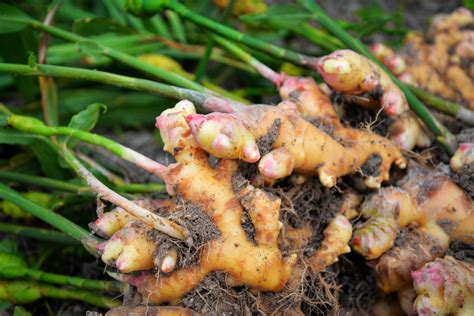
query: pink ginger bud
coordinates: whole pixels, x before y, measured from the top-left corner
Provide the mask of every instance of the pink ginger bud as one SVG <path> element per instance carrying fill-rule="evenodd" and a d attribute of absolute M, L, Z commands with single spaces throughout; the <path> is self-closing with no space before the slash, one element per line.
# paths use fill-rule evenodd
<path fill-rule="evenodd" d="M 165 145 L 164 150 L 173 154 L 175 147 L 182 147 L 192 145 L 192 137 L 189 136 L 189 128 L 186 122 L 185 117 L 188 115 L 197 113 L 194 106 L 189 100 L 182 100 L 176 104 L 174 108 L 171 108 L 164 111 L 156 118 L 156 127 L 160 129 L 160 134 Z"/>
<path fill-rule="evenodd" d="M 263 156 L 258 165 L 259 170 L 262 175 L 267 178 L 274 179 L 279 179 L 288 176 L 292 173 L 294 165 L 294 159 L 292 155 L 284 148 L 279 148 L 274 150 Z"/>
<path fill-rule="evenodd" d="M 361 84 L 363 83 L 364 79 L 369 73 L 363 68 L 367 61 L 363 60 L 361 56 L 350 50 L 338 50 L 320 59 L 317 64 L 318 71 L 322 76 L 325 82 L 336 91 L 351 93 L 361 92 Z M 372 68 L 366 68 L 370 71 Z"/>
<path fill-rule="evenodd" d="M 257 162 L 260 158 L 260 154 L 254 138 L 250 131 L 246 128 L 242 122 L 235 114 L 219 113 L 212 113 L 207 115 L 193 114 L 186 117 L 187 122 L 195 139 L 201 148 L 218 158 L 239 159 L 249 162 Z"/>
<path fill-rule="evenodd" d="M 115 233 L 105 244 L 105 246 L 101 246 L 102 252 L 102 260 L 106 263 L 116 267 L 121 273 L 129 273 L 131 272 L 150 269 L 154 267 L 153 256 L 155 245 L 153 241 L 147 239 L 147 228 L 142 224 L 138 222 L 131 222 L 124 228 Z"/>
<path fill-rule="evenodd" d="M 454 155 L 452 157 L 450 161 L 451 168 L 455 171 L 457 171 L 461 169 L 464 165 L 469 164 L 474 162 L 474 143 L 461 143 L 458 148 Z"/>

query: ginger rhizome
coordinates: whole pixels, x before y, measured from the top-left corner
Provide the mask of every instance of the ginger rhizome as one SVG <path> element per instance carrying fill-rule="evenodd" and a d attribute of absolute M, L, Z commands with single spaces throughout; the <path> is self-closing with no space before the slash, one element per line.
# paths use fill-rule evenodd
<path fill-rule="evenodd" d="M 426 35 L 412 32 L 407 35 L 402 49 L 397 53 L 382 44 L 376 44 L 371 48 L 374 55 L 388 67 L 402 81 L 416 86 L 433 94 L 461 104 L 474 110 L 474 85 L 472 79 L 474 72 L 473 62 L 474 58 L 474 50 L 472 42 L 474 37 L 474 31 L 468 27 L 474 23 L 472 12 L 464 8 L 459 8 L 449 15 L 444 14 L 435 16 Z"/>
<path fill-rule="evenodd" d="M 283 255 L 279 247 L 281 230 L 285 227 L 280 220 L 280 199 L 244 180 L 237 181 L 238 159 L 256 164 L 263 179 L 275 181 L 296 172 L 310 175 L 317 174 L 323 186 L 331 187 L 335 185 L 338 177 L 357 173 L 370 156 L 380 156 L 380 169 L 365 179 L 368 187 L 379 187 L 388 177 L 391 164 L 405 167 L 405 160 L 396 146 L 382 137 L 369 132 L 345 128 L 339 123 L 336 114 L 332 113 L 336 128 L 331 136 L 304 119 L 293 102 L 287 100 L 276 106 L 255 105 L 229 113 L 214 113 L 199 116 L 190 101 L 182 101 L 159 116 L 156 123 L 165 145 L 164 149 L 173 155 L 177 162 L 169 166 L 163 173 L 169 192 L 190 207 L 199 207 L 217 233 L 199 246 L 197 259 L 194 264 L 182 264 L 185 259 L 178 246 L 171 246 L 165 235 L 157 238 L 150 227 L 139 222 L 121 208 L 102 214 L 91 227 L 103 236 L 112 236 L 109 240 L 98 246 L 103 261 L 124 273 L 155 269 L 160 273 L 143 272 L 137 275 L 125 274 L 119 278 L 136 286 L 141 294 L 153 303 L 176 302 L 197 286 L 213 271 L 227 271 L 227 283 L 231 285 L 245 285 L 259 291 L 279 291 L 288 283 L 295 287 L 299 287 L 304 271 L 297 262 L 303 262 L 315 273 L 338 261 L 339 256 L 350 251 L 349 242 L 353 231 L 349 220 L 357 214 L 354 209 L 361 199 L 355 195 L 348 195 L 338 212 L 323 231 L 324 237 L 319 248 L 312 254 L 298 261 L 298 256 L 312 235 L 309 225 L 293 230 L 300 242 L 289 241 L 292 229 L 287 227 L 285 239 L 291 245 L 287 254 Z M 168 200 L 134 201 L 147 210 L 157 210 L 171 219 L 179 213 L 179 203 Z M 242 224 L 243 214 L 247 214 L 254 228 L 253 241 L 248 239 Z M 219 159 L 215 167 L 210 166 L 208 152 Z M 193 244 L 193 238 L 184 231 L 186 243 Z M 267 137 L 266 152 L 262 151 L 262 140 Z"/>
<path fill-rule="evenodd" d="M 414 301 L 414 310 L 420 315 L 446 315 L 450 314 L 461 315 L 468 315 L 472 313 L 474 309 L 474 264 L 470 262 L 458 260 L 450 256 L 443 258 L 438 258 L 433 261 L 426 264 L 420 269 L 412 272 L 414 289 L 417 295 Z"/>
<path fill-rule="evenodd" d="M 387 116 L 393 119 L 393 123 L 389 126 L 389 136 L 401 149 L 411 149 L 417 146 L 426 146 L 430 144 L 430 138 L 422 124 L 416 116 L 410 109 L 404 94 L 380 67 L 365 57 L 350 50 L 338 50 L 320 59 L 318 63 L 318 69 L 326 83 L 335 91 L 343 94 L 363 97 L 372 101 L 359 103 L 375 110 L 381 108 Z"/>
<path fill-rule="evenodd" d="M 227 271 L 235 284 L 244 284 L 259 290 L 273 291 L 281 289 L 289 278 L 292 268 L 296 261 L 296 253 L 284 257 L 278 247 L 278 237 L 280 233 L 279 210 L 280 200 L 248 184 L 235 192 L 232 183 L 232 178 L 237 169 L 237 162 L 226 159 L 220 160 L 217 167 L 213 169 L 209 164 L 207 155 L 194 140 L 186 121 L 188 115 L 196 115 L 193 105 L 187 101 L 181 101 L 175 108 L 163 112 L 156 122 L 161 131 L 166 149 L 175 156 L 177 163 L 168 167 L 167 178 L 168 184 L 180 198 L 193 205 L 199 206 L 212 221 L 219 233 L 217 238 L 212 239 L 202 246 L 197 264 L 177 269 L 163 269 L 162 263 L 161 270 L 170 274 L 153 275 L 145 273 L 139 276 L 126 275 L 124 279 L 136 286 L 142 295 L 154 303 L 171 302 L 178 300 L 195 287 L 212 271 Z M 248 240 L 241 224 L 241 219 L 246 209 L 255 228 L 255 243 Z M 146 253 L 147 263 L 152 264 L 153 249 L 146 249 L 146 240 L 140 240 L 141 249 Z M 109 243 L 113 245 L 115 236 L 133 227 L 128 224 L 116 233 L 104 246 L 104 254 L 108 254 Z M 123 256 L 129 239 L 119 237 L 121 241 L 119 247 L 124 248 L 119 257 Z M 131 238 L 131 242 L 136 243 L 138 238 Z M 115 265 L 121 270 L 118 264 L 118 258 Z"/>
<path fill-rule="evenodd" d="M 333 136 L 326 133 L 303 118 L 296 105 L 292 101 L 287 100 L 276 106 L 257 105 L 229 113 L 213 113 L 206 115 L 195 114 L 187 116 L 186 119 L 199 146 L 215 157 L 233 159 L 240 159 L 251 163 L 258 162 L 259 171 L 263 177 L 271 179 L 283 178 L 293 172 L 305 174 L 317 174 L 322 184 L 328 187 L 335 186 L 338 177 L 357 173 L 372 155 L 378 155 L 381 161 L 379 169 L 373 174 L 366 177 L 366 185 L 373 188 L 379 187 L 384 180 L 388 180 L 390 167 L 393 163 L 402 169 L 407 163 L 396 146 L 389 141 L 375 134 L 346 128 L 335 129 Z M 266 135 L 273 135 L 274 140 L 270 151 L 262 156 L 256 143 Z"/>
<path fill-rule="evenodd" d="M 471 242 L 474 231 L 473 213 L 474 209 L 473 204 L 460 188 L 446 176 L 429 169 L 412 164 L 407 175 L 398 182 L 399 187 L 389 187 L 383 188 L 368 196 L 359 208 L 361 216 L 367 221 L 356 225 L 351 242 L 353 249 L 367 258 L 373 267 L 379 287 L 386 293 L 397 292 L 411 282 L 410 272 L 420 268 L 424 264 L 444 255 L 448 248 L 450 241 L 459 240 Z"/>

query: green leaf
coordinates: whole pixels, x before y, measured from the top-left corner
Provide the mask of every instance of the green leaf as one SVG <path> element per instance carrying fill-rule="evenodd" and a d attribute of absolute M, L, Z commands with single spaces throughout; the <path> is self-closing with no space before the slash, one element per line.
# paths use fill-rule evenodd
<path fill-rule="evenodd" d="M 89 131 L 93 129 L 98 121 L 101 111 L 104 113 L 106 112 L 107 108 L 104 104 L 98 103 L 91 104 L 85 109 L 74 115 L 71 119 L 68 125 L 70 127 L 86 131 Z M 79 140 L 67 137 L 63 137 L 60 141 L 67 142 L 69 146 L 73 146 L 79 142 Z"/>
<path fill-rule="evenodd" d="M 12 33 L 17 32 L 25 28 L 28 25 L 24 22 L 28 22 L 31 19 L 27 14 L 15 7 L 0 2 L 0 33 Z"/>
<path fill-rule="evenodd" d="M 464 0 L 464 5 L 467 9 L 474 10 L 474 0 Z"/>
<path fill-rule="evenodd" d="M 86 18 L 75 21 L 73 28 L 73 32 L 85 36 L 100 35 L 106 33 L 129 34 L 135 33 L 133 29 L 127 26 L 120 25 L 120 24 L 113 20 L 101 17 L 95 18 Z"/>
<path fill-rule="evenodd" d="M 20 251 L 19 253 L 17 242 L 13 239 L 8 237 L 3 239 L 0 242 L 0 252 L 3 253 L 20 256 Z"/>
<path fill-rule="evenodd" d="M 33 315 L 29 312 L 23 307 L 19 306 L 15 306 L 15 308 L 13 316 L 30 316 Z"/>
<path fill-rule="evenodd" d="M 33 135 L 27 134 L 13 130 L 8 129 L 0 128 L 0 144 L 21 145 L 29 145 L 36 139 L 38 139 Z"/>
<path fill-rule="evenodd" d="M 30 51 L 28 53 L 28 64 L 31 68 L 35 68 L 37 64 L 37 58 L 34 52 Z"/>
<path fill-rule="evenodd" d="M 103 58 L 103 53 L 104 49 L 101 45 L 94 41 L 90 40 L 84 40 L 76 43 L 76 48 L 82 53 L 88 55 L 93 58 L 97 60 Z"/>
<path fill-rule="evenodd" d="M 88 106 L 83 110 L 72 117 L 68 126 L 73 128 L 80 129 L 85 131 L 89 131 L 93 129 L 99 118 L 100 112 L 105 113 L 107 109 L 106 105 L 99 103 L 93 103 Z"/>
<path fill-rule="evenodd" d="M 30 149 L 39 161 L 42 170 L 45 175 L 52 178 L 59 179 L 64 179 L 68 178 L 68 174 L 61 164 L 59 162 L 59 157 L 57 153 L 48 143 L 51 140 L 44 138 L 39 138 L 31 143 Z"/>
<path fill-rule="evenodd" d="M 307 22 L 311 18 L 312 14 L 302 7 L 298 5 L 292 4 L 277 4 L 269 7 L 265 12 L 253 14 L 249 14 L 241 16 L 240 19 L 243 23 L 254 24 L 258 26 L 268 26 L 273 28 L 286 29 L 290 29 L 296 27 L 302 23 Z"/>

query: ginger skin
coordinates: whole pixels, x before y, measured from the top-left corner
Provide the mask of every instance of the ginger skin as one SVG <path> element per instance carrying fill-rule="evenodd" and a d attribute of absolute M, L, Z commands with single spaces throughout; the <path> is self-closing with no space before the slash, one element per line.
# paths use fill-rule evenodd
<path fill-rule="evenodd" d="M 411 149 L 417 146 L 424 146 L 429 145 L 429 139 L 420 122 L 414 114 L 409 108 L 407 101 L 403 93 L 380 67 L 365 57 L 350 50 L 338 50 L 320 59 L 318 63 L 318 69 L 326 83 L 335 91 L 345 94 L 358 96 L 361 95 L 368 95 L 380 104 L 381 109 L 390 117 L 394 118 L 395 123 L 390 126 L 389 131 L 389 136 L 401 149 Z"/>
<path fill-rule="evenodd" d="M 473 312 L 474 304 L 474 264 L 459 260 L 447 255 L 444 259 L 438 258 L 434 261 L 426 264 L 420 269 L 411 273 L 414 281 L 414 288 L 417 294 L 414 304 L 414 308 L 417 314 L 422 315 L 446 315 L 450 314 L 463 315 L 468 315 Z"/>
<path fill-rule="evenodd" d="M 398 76 L 401 81 L 414 85 L 431 93 L 464 105 L 474 110 L 474 85 L 471 79 L 474 74 L 473 59 L 474 61 L 474 50 L 473 46 L 474 30 L 465 27 L 474 23 L 473 13 L 464 8 L 460 8 L 448 15 L 436 15 L 426 35 L 411 32 L 406 36 L 403 49 L 397 53 L 382 44 L 376 44 L 372 46 L 372 51 L 376 57 Z M 392 64 L 395 59 L 399 64 L 406 64 L 395 72 Z"/>
<path fill-rule="evenodd" d="M 384 188 L 368 197 L 361 207 L 361 214 L 370 219 L 356 228 L 352 240 L 352 246 L 354 250 L 360 253 L 370 260 L 376 259 L 372 264 L 379 287 L 386 293 L 397 292 L 410 281 L 410 272 L 419 268 L 424 264 L 438 257 L 443 256 L 449 245 L 450 240 L 465 240 L 470 236 L 474 236 L 472 221 L 474 206 L 461 189 L 445 176 L 419 166 L 411 166 L 407 175 L 398 182 L 400 188 Z M 397 245 L 393 246 L 396 238 L 401 227 L 413 227 Z"/>
<path fill-rule="evenodd" d="M 267 165 L 259 164 L 259 169 L 264 177 L 271 178 L 275 175 L 287 175 L 293 171 L 305 174 L 317 174 L 322 184 L 328 187 L 333 187 L 340 176 L 357 173 L 363 164 L 374 154 L 379 154 L 382 159 L 379 173 L 366 179 L 367 187 L 378 188 L 383 181 L 388 179 L 390 166 L 394 163 L 400 168 L 404 168 L 406 164 L 405 160 L 398 149 L 386 139 L 370 133 L 361 133 L 357 130 L 341 128 L 337 130 L 337 137 L 342 139 L 343 145 L 301 117 L 296 105 L 287 100 L 276 106 L 255 105 L 233 113 L 201 115 L 189 115 L 186 119 L 199 146 L 214 156 L 222 158 L 239 159 L 250 162 L 258 161 L 260 154 L 255 148 L 256 141 L 270 132 L 273 125 L 277 122 L 279 127 L 278 133 L 272 146 L 272 150 L 286 151 L 284 165 L 292 166 L 282 172 L 275 172 L 275 168 L 282 166 L 279 162 Z M 263 157 L 261 161 L 265 162 L 267 158 Z"/>
<path fill-rule="evenodd" d="M 209 272 L 218 270 L 227 272 L 236 283 L 243 284 L 258 290 L 273 291 L 281 289 L 289 278 L 293 266 L 296 262 L 296 253 L 284 258 L 278 247 L 277 239 L 280 231 L 279 214 L 280 200 L 248 185 L 236 195 L 232 186 L 232 177 L 237 169 L 237 163 L 223 158 L 215 169 L 209 166 L 207 154 L 199 148 L 193 138 L 185 121 L 186 116 L 195 113 L 194 107 L 187 101 L 181 101 L 175 108 L 163 112 L 157 122 L 161 130 L 165 130 L 180 137 L 167 143 L 168 147 L 175 156 L 177 163 L 171 166 L 167 175 L 168 183 L 179 196 L 193 205 L 200 205 L 215 224 L 220 233 L 219 237 L 212 240 L 202 247 L 199 264 L 193 266 L 189 266 L 158 277 L 149 273 L 138 276 L 125 275 L 124 279 L 137 287 L 140 293 L 152 303 L 175 302 L 199 284 Z M 248 240 L 241 224 L 241 217 L 244 211 L 243 205 L 249 207 L 249 214 L 256 229 L 255 244 Z M 166 142 L 169 138 L 163 137 Z M 200 175 L 197 179 L 196 174 Z"/>

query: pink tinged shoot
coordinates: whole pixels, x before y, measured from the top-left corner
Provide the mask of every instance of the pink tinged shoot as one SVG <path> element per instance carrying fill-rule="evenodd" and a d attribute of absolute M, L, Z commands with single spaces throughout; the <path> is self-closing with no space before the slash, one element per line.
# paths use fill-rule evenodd
<path fill-rule="evenodd" d="M 263 156 L 258 165 L 259 171 L 261 175 L 267 178 L 274 179 L 279 179 L 288 176 L 292 173 L 294 166 L 294 159 L 290 153 L 284 148 L 280 148 L 271 151 L 271 152 Z"/>
<path fill-rule="evenodd" d="M 153 241 L 146 238 L 146 228 L 136 222 L 131 223 L 121 230 L 114 234 L 112 238 L 105 242 L 105 246 L 101 245 L 99 247 L 102 251 L 101 259 L 106 263 L 115 266 L 120 272 L 125 273 L 150 269 L 154 267 L 153 256 L 155 245 Z"/>
<path fill-rule="evenodd" d="M 400 93 L 395 92 L 391 91 L 385 92 L 382 98 L 382 104 L 384 112 L 389 116 L 393 116 L 398 115 L 405 111 L 406 110 L 405 101 Z"/>
<path fill-rule="evenodd" d="M 460 170 L 463 166 L 467 164 L 474 163 L 474 143 L 461 143 L 453 156 L 450 161 L 451 168 L 455 171 L 456 171 Z"/>
<path fill-rule="evenodd" d="M 260 158 L 260 154 L 254 138 L 238 117 L 233 114 L 219 113 L 213 113 L 206 115 L 197 114 L 187 115 L 186 120 L 194 138 L 202 149 L 219 158 L 237 159 L 241 159 L 248 162 L 257 162 Z"/>

